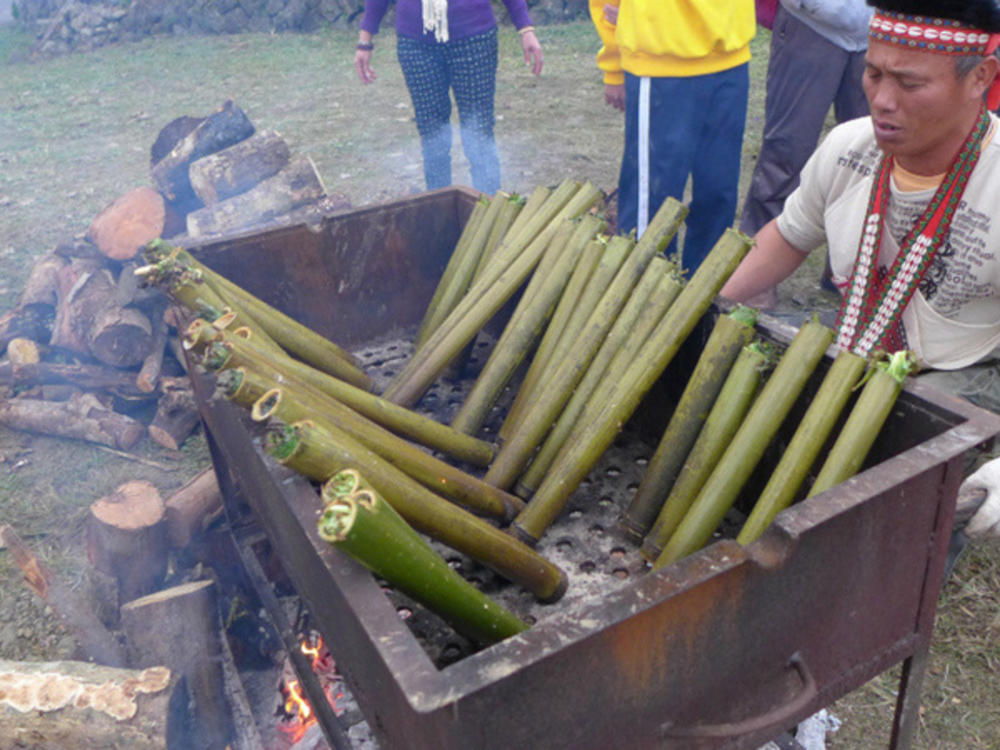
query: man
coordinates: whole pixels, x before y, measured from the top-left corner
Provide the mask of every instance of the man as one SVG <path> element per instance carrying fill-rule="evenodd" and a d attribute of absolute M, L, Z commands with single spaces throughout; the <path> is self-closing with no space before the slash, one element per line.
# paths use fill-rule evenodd
<path fill-rule="evenodd" d="M 669 195 L 681 200 L 689 175 L 693 185 L 682 258 L 684 267 L 694 271 L 735 216 L 742 142 L 749 86 L 749 43 L 756 31 L 753 0 L 590 0 L 591 15 L 604 46 L 597 55 L 598 67 L 604 72 L 605 100 L 625 113 L 625 141 L 618 188 L 618 231 L 642 234 L 650 218 Z"/>
<path fill-rule="evenodd" d="M 1000 96 L 996 50 L 1000 35 L 1000 7 L 996 1 L 880 0 L 873 15 L 863 83 L 872 115 L 834 128 L 803 169 L 800 186 L 789 198 L 781 215 L 764 226 L 756 236 L 757 244 L 721 292 L 734 300 L 746 300 L 790 275 L 813 248 L 828 242 L 833 280 L 843 297 L 837 321 L 837 345 L 866 355 L 877 350 L 911 349 L 925 368 L 959 373 L 971 387 L 956 390 L 980 405 L 1000 411 L 1000 391 L 977 386 L 984 371 L 993 372 L 996 366 L 979 364 L 995 357 L 1000 343 L 1000 222 L 993 215 L 1000 203 L 1000 147 L 996 117 L 989 114 Z M 991 493 L 967 526 L 968 534 L 1000 533 L 1000 463 L 993 461 L 967 480 L 985 486 Z"/>

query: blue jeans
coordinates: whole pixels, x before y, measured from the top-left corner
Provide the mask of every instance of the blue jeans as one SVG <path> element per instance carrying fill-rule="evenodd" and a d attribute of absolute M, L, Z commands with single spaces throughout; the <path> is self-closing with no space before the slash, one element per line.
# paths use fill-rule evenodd
<path fill-rule="evenodd" d="M 493 194 L 499 189 L 500 177 L 499 159 L 494 136 L 494 107 L 496 72 L 498 60 L 497 28 L 484 33 L 444 43 L 430 43 L 406 37 L 397 37 L 397 55 L 414 108 L 417 127 L 421 140 L 426 185 L 429 190 L 452 184 L 451 163 L 452 131 L 451 127 L 452 91 L 458 109 L 463 150 L 469 162 L 473 186 L 482 192 Z"/>
<path fill-rule="evenodd" d="M 667 196 L 681 200 L 689 175 L 692 180 L 692 199 L 687 220 L 682 258 L 684 268 L 694 272 L 726 228 L 731 227 L 735 217 L 742 146 L 749 87 L 748 65 L 744 64 L 723 72 L 691 77 L 641 78 L 626 73 L 625 144 L 619 180 L 618 205 L 618 230 L 623 233 L 637 229 L 639 234 Z M 668 252 L 677 252 L 676 240 Z M 648 104 L 648 118 L 643 112 Z"/>

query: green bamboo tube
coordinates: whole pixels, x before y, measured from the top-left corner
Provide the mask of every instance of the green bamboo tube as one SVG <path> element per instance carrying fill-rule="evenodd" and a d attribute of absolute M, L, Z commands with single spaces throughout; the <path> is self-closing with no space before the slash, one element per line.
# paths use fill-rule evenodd
<path fill-rule="evenodd" d="M 415 529 L 480 562 L 506 578 L 521 585 L 543 602 L 556 601 L 564 594 L 568 583 L 566 575 L 557 566 L 497 528 L 441 498 L 367 448 L 343 433 L 321 429 L 307 421 L 291 425 L 275 425 L 268 434 L 267 449 L 278 461 L 309 478 L 323 483 L 344 468 L 363 466 L 365 479 Z"/>
<path fill-rule="evenodd" d="M 788 445 L 737 537 L 739 543 L 745 545 L 757 539 L 771 523 L 776 515 L 790 505 L 840 416 L 867 364 L 866 358 L 842 349 L 835 358 Z"/>
<path fill-rule="evenodd" d="M 583 410 L 590 395 L 605 376 L 613 359 L 630 338 L 637 337 L 636 326 L 643 315 L 658 319 L 679 293 L 681 287 L 674 277 L 676 266 L 662 256 L 654 256 L 640 279 L 585 372 L 527 469 L 518 482 L 515 494 L 527 498 L 538 487 Z"/>
<path fill-rule="evenodd" d="M 678 229 L 686 213 L 686 208 L 676 200 L 668 198 L 649 224 L 646 232 L 626 258 L 594 309 L 588 312 L 587 319 L 566 357 L 553 361 L 553 374 L 542 379 L 531 409 L 524 411 L 520 421 L 501 447 L 487 472 L 486 481 L 502 488 L 510 488 L 523 471 L 582 377 L 630 294 L 652 258 L 666 247 Z"/>
<path fill-rule="evenodd" d="M 382 428 L 336 401 L 305 387 L 277 385 L 261 395 L 251 407 L 251 417 L 259 423 L 273 417 L 287 423 L 310 419 L 322 427 L 340 430 L 376 453 L 435 493 L 450 499 L 475 512 L 508 521 L 524 506 L 520 500 L 433 456 Z"/>
<path fill-rule="evenodd" d="M 706 544 L 760 461 L 765 451 L 834 337 L 834 332 L 814 319 L 805 323 L 786 350 L 729 445 L 702 487 L 696 498 L 654 564 L 654 570 L 691 554 Z"/>
<path fill-rule="evenodd" d="M 328 497 L 324 491 L 325 507 L 317 524 L 320 537 L 364 566 L 398 590 L 408 595 L 437 614 L 459 633 L 478 643 L 491 644 L 526 630 L 528 626 L 508 610 L 492 600 L 459 575 L 388 503 L 372 490 L 362 489 L 350 495 Z"/>
<path fill-rule="evenodd" d="M 201 353 L 207 345 L 221 338 L 221 331 L 204 318 L 194 318 L 185 329 L 181 337 L 182 348 L 197 353 Z"/>
<path fill-rule="evenodd" d="M 460 254 L 457 248 L 452 257 L 457 261 L 453 270 L 450 261 L 438 287 L 444 286 L 440 295 L 436 294 L 415 339 L 415 346 L 419 348 L 454 308 L 470 287 L 486 245 L 487 238 L 509 196 L 505 193 L 499 191 L 491 198 L 487 199 L 487 208 L 475 225 Z"/>
<path fill-rule="evenodd" d="M 213 347 L 214 356 L 206 360 L 206 365 L 211 369 L 241 366 L 284 377 L 278 382 L 299 382 L 327 395 L 390 431 L 455 458 L 479 466 L 487 466 L 496 452 L 490 443 L 462 433 L 446 425 L 326 374 L 288 357 L 270 357 L 252 341 L 241 340 L 227 333 L 221 333 L 221 347 Z"/>
<path fill-rule="evenodd" d="M 199 272 L 202 276 L 220 295 L 229 300 L 231 306 L 240 308 L 257 321 L 262 329 L 284 349 L 304 361 L 324 371 L 348 381 L 362 388 L 370 390 L 372 381 L 361 369 L 354 356 L 333 342 L 260 299 L 235 283 L 201 263 L 188 252 L 158 239 L 146 244 L 146 256 L 152 258 L 176 257 Z"/>
<path fill-rule="evenodd" d="M 720 239 L 643 345 L 639 353 L 621 378 L 606 378 L 590 398 L 574 432 L 564 445 L 542 483 L 526 507 L 511 526 L 512 532 L 527 540 L 537 540 L 561 511 L 569 497 L 597 462 L 653 384 L 657 380 L 751 246 L 750 238 L 734 230 L 727 230 Z"/>
<path fill-rule="evenodd" d="M 271 352 L 275 356 L 287 356 L 287 354 L 256 322 L 240 311 L 228 307 L 225 312 L 211 323 L 218 329 L 228 329 L 235 333 L 239 330 L 242 337 L 248 339 L 253 338 L 256 345 Z"/>
<path fill-rule="evenodd" d="M 750 345 L 741 349 L 690 450 L 687 454 L 675 482 L 668 488 L 669 493 L 641 546 L 641 554 L 652 563 L 657 559 L 691 506 L 699 492 L 737 431 L 758 392 L 764 372 L 769 367 L 768 356 L 760 349 Z"/>
<path fill-rule="evenodd" d="M 469 334 L 466 319 L 486 292 L 495 288 L 497 283 L 510 280 L 510 270 L 513 266 L 521 277 L 516 279 L 516 289 L 538 261 L 556 227 L 562 218 L 571 218 L 587 209 L 578 207 L 574 200 L 591 194 L 592 186 L 585 192 L 575 181 L 566 180 L 547 199 L 522 226 L 517 232 L 510 233 L 504 240 L 490 263 L 445 320 L 441 321 L 432 334 L 413 354 L 407 363 L 383 392 L 384 397 L 404 405 L 412 405 L 423 391 L 414 396 L 409 393 L 406 399 L 397 398 L 396 393 L 413 387 L 414 373 L 431 361 L 435 375 L 448 366 L 440 364 L 442 343 L 456 326 L 461 327 L 461 333 L 471 341 L 476 332 Z M 453 341 L 447 341 L 449 362 L 464 348 L 465 344 L 455 347 Z M 487 312 L 486 321 L 494 313 Z"/>
<path fill-rule="evenodd" d="M 417 401 L 440 373 L 519 288 L 537 264 L 549 240 L 561 221 L 582 215 L 601 198 L 601 192 L 590 184 L 581 188 L 558 215 L 503 272 L 493 278 L 490 270 L 495 264 L 486 269 L 482 280 L 476 283 L 466 296 L 404 369 L 392 382 L 383 395 L 397 404 L 411 405 Z M 498 256 L 505 250 L 501 247 Z"/>
<path fill-rule="evenodd" d="M 436 325 L 446 314 L 445 301 L 456 282 L 455 278 L 460 274 L 469 261 L 469 255 L 475 255 L 475 251 L 470 249 L 472 235 L 476 234 L 489 207 L 489 199 L 483 195 L 475 203 L 473 208 L 432 296 L 414 341 L 418 346 L 424 341 Z M 474 261 L 478 263 L 478 258 Z"/>
<path fill-rule="evenodd" d="M 508 236 L 513 237 L 522 230 L 538 211 L 549 199 L 553 192 L 552 188 L 545 186 L 536 186 L 527 198 L 504 237 L 501 238 L 501 245 Z M 562 184 L 572 184 L 573 180 L 566 180 Z"/>
<path fill-rule="evenodd" d="M 498 434 L 500 441 L 505 440 L 519 419 L 525 404 L 530 403 L 530 394 L 545 370 L 572 314 L 580 308 L 580 299 L 592 274 L 598 266 L 607 244 L 606 239 L 601 236 L 587 244 L 577 264 L 574 269 L 523 378 Z"/>
<path fill-rule="evenodd" d="M 834 444 L 826 458 L 807 497 L 814 497 L 858 473 L 882 427 L 892 410 L 908 375 L 915 367 L 915 359 L 910 351 L 897 351 L 886 361 L 876 363 L 870 368 L 867 379 Z"/>
<path fill-rule="evenodd" d="M 586 216 L 576 222 L 567 220 L 553 236 L 550 245 L 531 278 L 518 305 L 465 400 L 451 423 L 453 429 L 472 435 L 476 434 L 506 385 L 538 337 L 583 250 L 603 224 L 594 216 Z"/>
<path fill-rule="evenodd" d="M 634 496 L 621 520 L 621 527 L 627 537 L 638 543 L 648 532 L 683 465 L 688 452 L 692 447 L 731 367 L 743 348 L 752 338 L 757 316 L 755 311 L 739 306 L 730 314 L 718 316 L 712 331 L 680 397 Z"/>
<path fill-rule="evenodd" d="M 525 198 L 513 195 L 504 202 L 485 242 L 483 251 L 473 277 L 473 281 L 480 278 L 485 267 L 494 256 L 496 251 L 506 235 L 510 231 L 525 205 Z"/>
<path fill-rule="evenodd" d="M 216 376 L 216 389 L 224 397 L 248 409 L 262 396 L 275 387 L 275 381 L 259 374 L 254 370 L 242 366 L 218 372 Z"/>
<path fill-rule="evenodd" d="M 563 317 L 555 323 L 559 326 L 553 335 L 549 336 L 547 331 L 519 387 L 498 434 L 501 442 L 506 442 L 518 429 L 526 409 L 532 409 L 539 389 L 547 377 L 551 377 L 555 364 L 565 359 L 590 314 L 596 307 L 635 244 L 630 238 L 621 236 L 609 239 L 602 235 L 593 240 L 596 264 L 587 276 L 586 283 L 575 298 L 575 304 L 568 304 L 561 310 L 557 308 L 556 314 L 562 312 Z"/>

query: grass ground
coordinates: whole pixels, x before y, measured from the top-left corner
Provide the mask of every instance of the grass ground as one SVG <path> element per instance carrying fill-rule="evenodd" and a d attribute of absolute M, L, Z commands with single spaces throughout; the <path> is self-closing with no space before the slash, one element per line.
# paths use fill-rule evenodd
<path fill-rule="evenodd" d="M 92 217 L 124 191 L 148 183 L 149 148 L 161 127 L 178 115 L 206 115 L 231 97 L 258 127 L 278 129 L 295 152 L 312 157 L 330 192 L 342 193 L 356 206 L 404 195 L 422 189 L 420 158 L 408 97 L 394 55 L 391 33 L 378 36 L 374 63 L 380 79 L 369 88 L 358 84 L 352 65 L 354 34 L 338 30 L 308 35 L 251 34 L 225 37 L 164 38 L 45 61 L 28 62 L 29 40 L 10 29 L 0 28 L 0 263 L 0 311 L 14 305 L 33 259 L 64 239 L 84 232 Z M 514 33 L 502 33 L 497 99 L 497 132 L 506 189 L 521 192 L 571 176 L 610 190 L 615 185 L 621 145 L 621 115 L 607 107 L 592 60 L 598 46 L 588 22 L 541 29 L 546 58 L 544 75 L 536 79 L 524 68 Z M 140 446 L 137 462 L 78 445 L 0 431 L 0 522 L 11 522 L 38 547 L 52 566 L 78 583 L 82 516 L 91 502 L 126 479 L 145 478 L 169 493 L 207 462 L 202 440 L 189 441 L 180 456 L 166 456 L 154 446 Z M 978 544 L 959 563 L 943 592 L 916 747 L 931 750 L 1000 747 L 1000 546 Z M 69 654 L 73 642 L 46 621 L 47 613 L 23 592 L 4 553 L 0 556 L 0 658 L 50 658 Z M 885 747 L 894 703 L 895 675 L 889 673 L 839 701 L 833 710 L 845 723 L 829 747 L 856 750 Z M 767 38 L 762 34 L 755 43 L 743 175 L 744 190 L 751 171 L 761 130 Z M 827 304 L 817 290 L 818 258 L 782 289 L 782 305 L 791 308 Z M 468 182 L 467 171 L 456 143 L 455 181 Z"/>

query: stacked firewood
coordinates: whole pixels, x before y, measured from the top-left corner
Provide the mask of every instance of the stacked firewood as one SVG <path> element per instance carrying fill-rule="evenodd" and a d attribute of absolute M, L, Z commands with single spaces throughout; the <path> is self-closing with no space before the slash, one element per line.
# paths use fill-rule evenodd
<path fill-rule="evenodd" d="M 16 308 L 0 317 L 0 387 L 0 423 L 12 428 L 96 442 L 120 450 L 129 450 L 147 433 L 158 444 L 175 451 L 198 424 L 198 415 L 183 368 L 184 361 L 177 344 L 177 312 L 158 289 L 141 289 L 134 274 L 138 250 L 153 238 L 219 234 L 261 225 L 312 205 L 328 211 L 330 200 L 310 159 L 293 157 L 287 142 L 273 130 L 257 131 L 244 112 L 228 101 L 208 117 L 178 117 L 162 129 L 151 148 L 151 186 L 141 186 L 118 197 L 95 218 L 84 235 L 61 243 L 36 261 Z M 153 401 L 157 404 L 151 423 L 148 417 Z M 129 415 L 146 414 L 141 420 Z"/>

